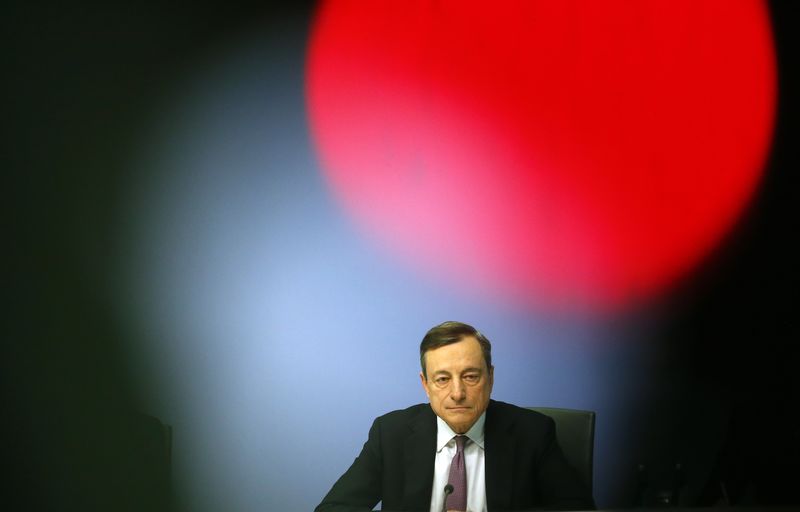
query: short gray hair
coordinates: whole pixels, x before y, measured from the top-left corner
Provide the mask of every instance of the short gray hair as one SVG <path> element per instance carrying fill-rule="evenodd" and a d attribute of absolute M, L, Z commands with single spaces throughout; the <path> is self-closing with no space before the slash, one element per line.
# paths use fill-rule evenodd
<path fill-rule="evenodd" d="M 491 343 L 483 334 L 473 327 L 464 323 L 453 321 L 446 321 L 430 329 L 424 337 L 420 345 L 420 360 L 423 376 L 427 379 L 425 355 L 427 351 L 458 342 L 464 338 L 470 336 L 474 337 L 480 345 L 485 362 L 488 370 L 492 368 L 491 359 Z"/>

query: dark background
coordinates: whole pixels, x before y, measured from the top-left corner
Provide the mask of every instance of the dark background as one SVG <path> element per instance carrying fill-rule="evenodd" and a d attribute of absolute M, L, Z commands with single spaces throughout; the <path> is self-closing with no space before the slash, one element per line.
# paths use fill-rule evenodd
<path fill-rule="evenodd" d="M 18 509 L 98 510 L 159 508 L 165 492 L 152 477 L 159 455 L 148 448 L 148 423 L 131 412 L 145 408 L 133 391 L 123 353 L 130 334 L 119 326 L 111 302 L 116 279 L 111 263 L 119 250 L 115 234 L 128 163 L 143 124 L 155 108 L 152 100 L 194 60 L 243 30 L 293 31 L 311 18 L 311 5 L 277 9 L 260 6 L 194 4 L 185 6 L 101 4 L 96 6 L 14 2 L 3 13 L 5 106 L 6 255 L 7 328 L 0 367 L 3 420 L 1 457 L 6 468 L 2 497 Z M 775 1 L 771 4 L 779 61 L 779 105 L 776 135 L 764 180 L 747 215 L 704 267 L 679 287 L 670 301 L 669 318 L 654 340 L 659 351 L 631 426 L 630 478 L 620 481 L 613 506 L 658 502 L 658 493 L 677 487 L 683 504 L 714 504 L 726 499 L 739 504 L 800 504 L 797 491 L 800 432 L 793 413 L 798 404 L 796 295 L 798 287 L 797 210 L 795 139 L 797 135 L 795 54 L 789 52 L 796 38 L 796 3 Z M 674 471 L 675 464 L 703 470 Z"/>

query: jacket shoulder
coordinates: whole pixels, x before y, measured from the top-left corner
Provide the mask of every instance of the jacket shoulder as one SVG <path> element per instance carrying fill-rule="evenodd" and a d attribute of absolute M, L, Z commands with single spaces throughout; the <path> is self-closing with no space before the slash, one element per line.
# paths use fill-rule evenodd
<path fill-rule="evenodd" d="M 500 401 L 491 400 L 487 413 L 487 418 L 492 415 L 492 419 L 506 425 L 522 425 L 528 427 L 537 426 L 535 427 L 544 428 L 554 425 L 552 418 L 536 411 Z"/>
<path fill-rule="evenodd" d="M 429 404 L 419 404 L 404 409 L 392 411 L 376 418 L 371 429 L 371 434 L 392 445 L 413 434 L 424 435 L 431 434 L 435 439 L 436 425 L 436 417 Z"/>
<path fill-rule="evenodd" d="M 375 422 L 386 426 L 398 424 L 403 424 L 420 420 L 424 420 L 430 416 L 434 416 L 430 405 L 426 403 L 417 404 L 404 409 L 396 410 L 389 412 L 378 417 Z"/>

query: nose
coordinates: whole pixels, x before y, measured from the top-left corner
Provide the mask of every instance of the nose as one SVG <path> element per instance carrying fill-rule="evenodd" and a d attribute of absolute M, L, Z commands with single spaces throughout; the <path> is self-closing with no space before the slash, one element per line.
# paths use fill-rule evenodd
<path fill-rule="evenodd" d="M 455 402 L 459 402 L 464 400 L 466 396 L 466 391 L 463 382 L 459 379 L 453 379 L 452 384 L 450 396 Z"/>

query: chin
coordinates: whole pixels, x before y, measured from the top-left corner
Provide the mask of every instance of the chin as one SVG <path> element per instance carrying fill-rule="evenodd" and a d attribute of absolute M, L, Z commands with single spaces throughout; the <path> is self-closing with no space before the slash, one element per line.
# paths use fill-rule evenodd
<path fill-rule="evenodd" d="M 451 426 L 456 433 L 465 433 L 471 427 L 474 422 L 472 421 L 466 421 L 462 418 L 459 418 L 458 420 L 450 422 Z"/>

